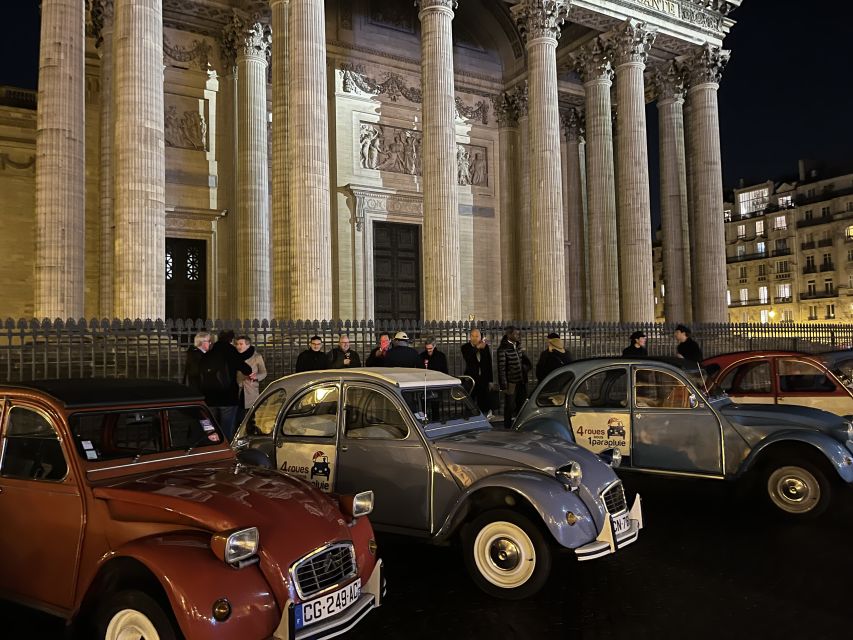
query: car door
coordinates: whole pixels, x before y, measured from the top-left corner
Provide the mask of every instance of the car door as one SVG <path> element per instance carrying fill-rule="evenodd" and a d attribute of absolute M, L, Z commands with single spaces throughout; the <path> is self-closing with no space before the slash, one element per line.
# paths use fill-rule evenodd
<path fill-rule="evenodd" d="M 277 466 L 283 471 L 304 478 L 323 491 L 335 491 L 337 464 L 337 439 L 340 398 L 340 385 L 336 382 L 315 385 L 294 396 L 293 401 L 287 406 L 276 427 L 275 444 L 275 457 Z"/>
<path fill-rule="evenodd" d="M 573 390 L 569 402 L 569 416 L 572 430 L 576 443 L 596 453 L 612 448 L 619 448 L 623 455 L 625 467 L 630 465 L 631 447 L 631 416 L 628 398 L 628 368 L 624 365 L 598 369 L 588 374 L 580 380 Z"/>
<path fill-rule="evenodd" d="M 645 470 L 666 471 L 715 476 L 721 476 L 723 472 L 721 425 L 717 416 L 687 382 L 673 372 L 646 366 L 634 366 L 633 371 L 633 407 L 631 461 L 632 467 Z"/>
<path fill-rule="evenodd" d="M 733 366 L 721 376 L 719 386 L 730 398 L 735 403 L 775 404 L 776 401 L 771 358 L 762 358 L 743 361 Z"/>
<path fill-rule="evenodd" d="M 13 403 L 7 406 L 0 428 L 0 546 L 3 551 L 2 569 L 0 573 L 0 593 L 6 593 L 15 598 L 44 604 L 54 609 L 67 610 L 73 608 L 78 554 L 83 535 L 84 513 L 82 496 L 73 469 L 68 463 L 74 449 L 62 439 L 56 422 L 47 411 L 40 407 Z"/>
<path fill-rule="evenodd" d="M 793 357 L 779 357 L 776 361 L 776 382 L 778 390 L 777 400 L 780 405 L 801 405 L 825 410 L 842 416 L 853 414 L 853 401 L 848 390 L 823 368 L 814 363 Z"/>
<path fill-rule="evenodd" d="M 337 492 L 351 494 L 371 489 L 374 493 L 375 504 L 371 519 L 374 524 L 402 528 L 419 532 L 429 532 L 431 524 L 431 495 L 432 487 L 430 458 L 424 442 L 409 416 L 408 408 L 403 407 L 396 396 L 378 387 L 360 384 L 348 384 L 345 389 L 342 432 L 339 447 Z"/>

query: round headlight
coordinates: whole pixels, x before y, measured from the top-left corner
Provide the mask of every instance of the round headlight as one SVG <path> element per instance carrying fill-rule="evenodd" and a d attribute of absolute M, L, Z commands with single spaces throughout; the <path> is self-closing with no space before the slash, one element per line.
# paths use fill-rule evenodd
<path fill-rule="evenodd" d="M 614 448 L 612 452 L 612 456 L 611 465 L 613 468 L 617 468 L 621 465 L 622 459 L 622 454 L 620 448 Z"/>
<path fill-rule="evenodd" d="M 557 470 L 556 475 L 563 483 L 572 488 L 575 489 L 579 487 L 581 483 L 583 474 L 582 469 L 579 463 L 573 461 Z"/>
<path fill-rule="evenodd" d="M 847 438 L 849 441 L 853 441 L 853 422 L 849 421 L 847 421 Z"/>

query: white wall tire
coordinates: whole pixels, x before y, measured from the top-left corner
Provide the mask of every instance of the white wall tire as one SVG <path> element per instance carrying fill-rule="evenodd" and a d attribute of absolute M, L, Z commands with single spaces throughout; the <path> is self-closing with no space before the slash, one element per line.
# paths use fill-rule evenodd
<path fill-rule="evenodd" d="M 495 510 L 483 513 L 466 526 L 463 532 L 466 566 L 475 582 L 484 591 L 493 596 L 508 599 L 520 599 L 528 597 L 540 590 L 547 580 L 551 564 L 551 550 L 539 527 L 522 514 L 508 510 Z"/>
<path fill-rule="evenodd" d="M 780 514 L 789 518 L 800 519 L 815 518 L 825 512 L 830 505 L 832 494 L 832 487 L 826 475 L 817 465 L 805 460 L 797 460 L 794 464 L 778 462 L 766 466 L 764 477 L 764 491 L 770 505 Z"/>
<path fill-rule="evenodd" d="M 124 609 L 115 613 L 109 622 L 105 633 L 104 640 L 160 640 L 160 636 L 153 622 L 142 612 L 132 609 Z"/>
<path fill-rule="evenodd" d="M 106 598 L 95 613 L 95 626 L 98 640 L 180 640 L 181 636 L 170 611 L 165 610 L 154 598 L 143 592 L 129 590 L 116 593 Z"/>

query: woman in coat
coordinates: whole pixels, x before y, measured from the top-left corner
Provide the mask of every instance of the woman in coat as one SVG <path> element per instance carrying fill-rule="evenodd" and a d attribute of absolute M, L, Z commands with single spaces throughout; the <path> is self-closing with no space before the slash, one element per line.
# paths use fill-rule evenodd
<path fill-rule="evenodd" d="M 259 382 L 267 376 L 267 372 L 263 358 L 251 343 L 249 336 L 242 335 L 237 338 L 236 345 L 238 351 L 244 359 L 245 363 L 251 367 L 252 373 L 248 376 L 238 371 L 237 380 L 241 398 L 240 409 L 241 418 L 259 396 Z"/>

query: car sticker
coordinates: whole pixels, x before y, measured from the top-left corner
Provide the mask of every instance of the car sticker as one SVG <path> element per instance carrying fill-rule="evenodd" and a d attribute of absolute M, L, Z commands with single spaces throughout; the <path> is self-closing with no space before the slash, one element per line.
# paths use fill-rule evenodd
<path fill-rule="evenodd" d="M 98 455 L 96 451 L 87 448 L 86 452 L 86 456 L 88 460 L 96 460 L 98 459 Z"/>
<path fill-rule="evenodd" d="M 215 430 L 215 429 L 212 423 L 209 419 L 201 419 L 200 424 L 205 432 L 210 432 Z"/>
<path fill-rule="evenodd" d="M 86 450 L 93 450 L 94 448 L 92 442 L 87 440 L 83 440 L 82 442 L 81 440 L 81 444 L 85 451 Z"/>
<path fill-rule="evenodd" d="M 281 470 L 304 479 L 323 491 L 328 492 L 333 491 L 336 454 L 334 444 L 318 446 L 318 443 L 286 443 L 278 450 L 278 458 Z"/>
<path fill-rule="evenodd" d="M 629 412 L 610 413 L 577 411 L 571 419 L 572 429 L 577 443 L 595 453 L 599 453 L 608 449 L 619 448 L 622 454 L 626 456 L 630 456 L 630 416 Z"/>

